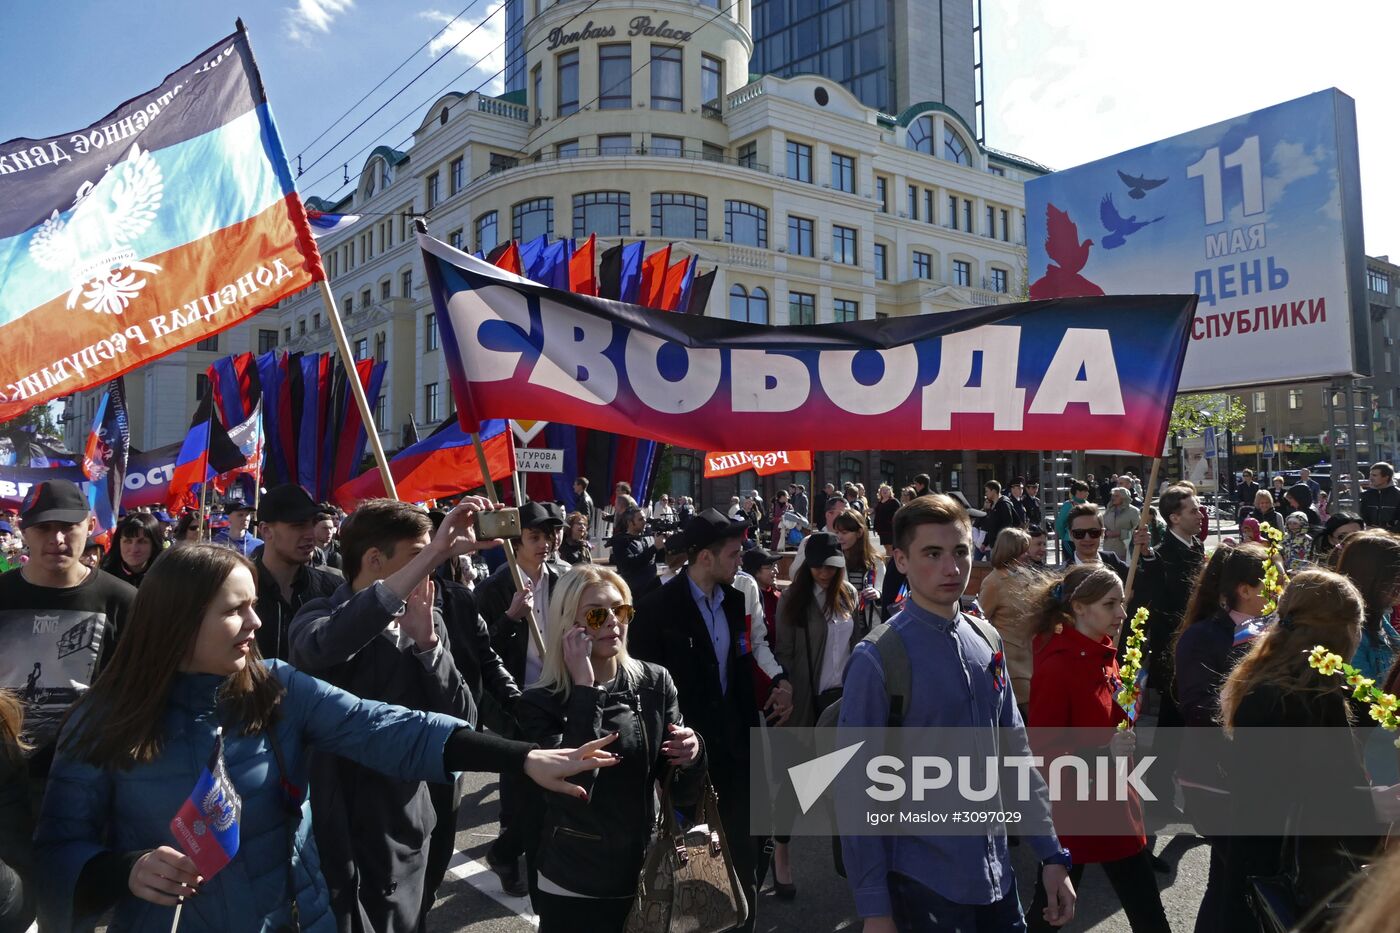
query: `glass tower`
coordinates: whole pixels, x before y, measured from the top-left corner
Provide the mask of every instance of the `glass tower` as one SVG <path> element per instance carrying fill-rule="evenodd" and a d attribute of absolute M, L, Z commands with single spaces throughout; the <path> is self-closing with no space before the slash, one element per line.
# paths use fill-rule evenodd
<path fill-rule="evenodd" d="M 783 77 L 816 73 L 841 83 L 866 105 L 892 115 L 915 103 L 935 100 L 946 104 L 970 123 L 975 111 L 973 15 L 973 0 L 752 0 L 754 51 L 751 71 Z"/>

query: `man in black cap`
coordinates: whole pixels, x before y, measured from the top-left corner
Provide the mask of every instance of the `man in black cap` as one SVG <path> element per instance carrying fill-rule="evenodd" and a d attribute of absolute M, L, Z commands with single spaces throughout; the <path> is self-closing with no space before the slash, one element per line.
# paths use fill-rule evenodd
<path fill-rule="evenodd" d="M 298 610 L 308 601 L 331 596 L 344 581 L 340 573 L 311 566 L 315 548 L 314 525 L 320 507 L 303 488 L 295 484 L 286 484 L 272 488 L 260 498 L 260 531 L 264 544 L 253 556 L 257 574 L 257 613 L 262 624 L 255 634 L 263 658 L 289 659 L 289 627 Z"/>
<path fill-rule="evenodd" d="M 248 530 L 254 513 L 252 505 L 241 499 L 227 501 L 224 507 L 229 524 L 214 535 L 211 541 L 227 546 L 246 556 L 252 556 L 264 542 Z"/>
<path fill-rule="evenodd" d="M 87 498 L 77 484 L 68 480 L 54 480 L 34 485 L 24 498 L 20 516 L 21 535 L 29 552 L 29 562 L 0 576 L 0 687 L 13 691 L 25 703 L 25 732 L 36 747 L 28 762 L 36 793 L 48 772 L 62 716 L 93 680 L 111 656 L 118 633 L 130 611 L 137 589 L 102 570 L 86 566 L 80 561 L 94 525 Z"/>
<path fill-rule="evenodd" d="M 491 644 L 514 681 L 523 688 L 539 679 L 542 662 L 529 630 L 528 616 L 532 612 L 542 638 L 547 642 L 549 601 L 560 576 L 571 568 L 550 556 L 555 540 L 555 532 L 563 526 L 563 519 L 542 503 L 528 502 L 520 508 L 521 536 L 513 542 L 523 587 L 517 590 L 508 564 L 501 566 L 474 591 L 479 611 L 491 636 Z M 487 865 L 500 877 L 503 890 L 514 896 L 523 896 L 528 890 L 519 865 L 526 843 L 525 811 L 529 800 L 529 781 L 503 774 L 500 784 L 500 834 L 487 853 Z"/>
<path fill-rule="evenodd" d="M 743 930 L 754 930 L 757 901 L 756 847 L 749 831 L 749 727 L 759 725 L 745 634 L 745 600 L 732 584 L 739 567 L 744 524 L 732 523 L 715 509 L 706 509 L 693 518 L 683 531 L 689 562 L 683 572 L 640 601 L 628 637 L 629 654 L 641 660 L 661 664 L 669 670 L 675 683 L 683 719 L 702 736 L 727 838 L 751 910 Z"/>

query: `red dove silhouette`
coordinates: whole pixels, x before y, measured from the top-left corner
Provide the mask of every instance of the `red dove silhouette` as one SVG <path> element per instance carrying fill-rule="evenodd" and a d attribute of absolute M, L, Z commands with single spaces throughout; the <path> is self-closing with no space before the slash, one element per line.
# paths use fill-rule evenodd
<path fill-rule="evenodd" d="M 1046 216 L 1047 222 L 1046 252 L 1052 264 L 1047 266 L 1044 276 L 1032 283 L 1029 292 L 1032 299 L 1105 295 L 1101 288 L 1079 274 L 1087 262 L 1093 241 L 1087 238 L 1080 243 L 1077 225 L 1071 220 L 1068 214 L 1051 204 L 1047 204 Z"/>

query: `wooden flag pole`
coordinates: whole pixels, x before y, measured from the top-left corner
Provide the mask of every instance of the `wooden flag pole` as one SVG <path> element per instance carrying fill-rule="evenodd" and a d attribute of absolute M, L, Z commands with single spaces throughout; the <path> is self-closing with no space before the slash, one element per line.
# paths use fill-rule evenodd
<path fill-rule="evenodd" d="M 1162 459 L 1161 456 L 1154 458 L 1147 489 L 1144 490 L 1144 501 L 1140 516 L 1140 528 L 1147 528 L 1150 523 L 1150 507 L 1154 499 Z M 1131 600 L 1134 582 L 1141 556 L 1141 548 L 1134 546 L 1132 550 L 1133 557 L 1125 585 L 1125 600 Z"/>
<path fill-rule="evenodd" d="M 327 280 L 323 278 L 318 284 L 329 318 L 342 365 L 346 371 L 351 390 L 360 413 L 365 430 L 382 477 L 384 487 L 389 498 L 398 499 L 396 487 L 364 389 L 360 382 L 340 315 Z"/>
<path fill-rule="evenodd" d="M 497 492 L 489 469 L 486 455 L 478 431 L 471 434 L 478 461 L 487 498 L 494 504 L 499 504 Z M 531 639 L 541 659 L 545 659 L 546 653 L 542 635 L 532 606 L 527 611 L 526 619 Z M 508 538 L 504 540 L 504 547 L 513 582 L 517 591 L 524 590 L 523 579 L 516 558 L 512 542 Z"/>

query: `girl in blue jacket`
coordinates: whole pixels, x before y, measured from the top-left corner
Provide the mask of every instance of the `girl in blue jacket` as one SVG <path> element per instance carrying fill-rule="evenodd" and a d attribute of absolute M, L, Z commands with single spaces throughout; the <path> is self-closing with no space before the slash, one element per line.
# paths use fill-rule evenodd
<path fill-rule="evenodd" d="M 309 808 L 301 799 L 312 748 L 332 752 L 404 780 L 450 781 L 450 771 L 522 771 L 546 789 L 583 795 L 566 777 L 616 761 L 603 747 L 614 735 L 575 749 L 549 751 L 479 733 L 450 717 L 361 700 L 281 663 L 261 660 L 256 647 L 255 579 L 251 562 L 231 549 L 207 543 L 166 550 L 151 567 L 111 663 L 75 707 L 61 734 L 35 838 L 41 921 L 45 930 L 88 929 L 105 909 L 117 908 L 109 931 L 170 931 L 176 904 L 183 902 L 179 931 L 335 931 L 314 841 Z M 170 826 L 209 760 L 222 726 L 226 775 L 242 800 L 237 853 L 218 874 L 205 880 L 176 845 Z M 449 514 L 443 548 L 459 554 L 476 547 L 469 530 L 472 513 L 490 505 L 473 499 Z"/>

